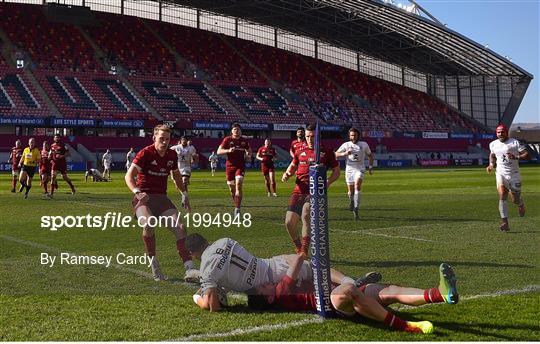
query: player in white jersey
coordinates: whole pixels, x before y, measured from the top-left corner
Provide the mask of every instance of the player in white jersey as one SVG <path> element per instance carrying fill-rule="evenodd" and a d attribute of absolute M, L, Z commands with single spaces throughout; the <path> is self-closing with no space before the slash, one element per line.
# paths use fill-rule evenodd
<path fill-rule="evenodd" d="M 177 153 L 178 157 L 178 166 L 182 179 L 187 191 L 187 189 L 191 175 L 192 163 L 197 162 L 198 160 L 198 156 L 196 150 L 193 146 L 188 144 L 188 140 L 184 135 L 176 145 L 171 147 L 169 147 Z"/>
<path fill-rule="evenodd" d="M 220 290 L 241 292 L 245 292 L 255 287 L 281 280 L 285 275 L 289 266 L 286 256 L 279 256 L 266 259 L 255 257 L 235 240 L 228 238 L 222 238 L 210 244 L 202 235 L 195 233 L 187 236 L 186 241 L 186 247 L 194 259 L 200 259 L 200 276 L 201 287 L 200 294 L 203 304 L 196 303 L 203 308 L 216 311 L 221 308 L 218 301 Z M 301 270 L 299 280 L 313 280 L 312 270 L 307 260 Z"/>
<path fill-rule="evenodd" d="M 98 182 L 107 181 L 107 179 L 103 177 L 103 176 L 99 170 L 92 168 L 85 172 L 85 182 L 87 182 L 88 177 L 91 177 L 93 182 Z"/>
<path fill-rule="evenodd" d="M 108 179 L 110 179 L 110 171 L 112 163 L 112 155 L 108 148 L 102 157 L 103 167 L 104 167 L 103 176 Z"/>
<path fill-rule="evenodd" d="M 212 152 L 208 159 L 210 164 L 212 176 L 214 176 L 217 168 L 218 160 L 219 159 L 217 155 L 216 153 L 215 155 L 215 151 L 212 151 Z"/>
<path fill-rule="evenodd" d="M 266 259 L 255 257 L 235 240 L 228 238 L 222 238 L 210 244 L 202 235 L 196 233 L 186 236 L 186 247 L 194 259 L 200 259 L 200 276 L 201 288 L 194 296 L 195 303 L 201 308 L 213 311 L 220 311 L 222 305 L 226 305 L 226 291 L 253 293 L 258 287 L 279 282 L 287 273 L 293 263 L 300 264 L 295 269 L 299 269 L 296 281 L 300 283 L 313 281 L 313 271 L 309 262 L 305 260 L 298 262 L 298 255 L 282 255 Z M 366 283 L 365 276 L 376 277 L 377 282 L 382 276 L 378 273 L 369 273 L 359 279 L 355 280 L 332 268 L 330 270 L 332 282 L 336 284 L 353 283 L 351 284 Z"/>
<path fill-rule="evenodd" d="M 519 159 L 528 159 L 528 153 L 522 145 L 516 140 L 509 137 L 508 129 L 504 124 L 500 124 L 496 129 L 497 140 L 492 141 L 489 146 L 490 148 L 490 162 L 486 169 L 487 173 L 491 173 L 496 164 L 496 181 L 499 198 L 499 209 L 501 220 L 500 231 L 509 231 L 508 214 L 508 206 L 507 201 L 509 192 L 510 193 L 513 203 L 518 205 L 518 213 L 522 218 L 525 214 L 525 205 L 521 193 L 521 178 L 519 170 Z"/>
<path fill-rule="evenodd" d="M 136 155 L 136 154 L 133 147 L 132 146 L 128 152 L 127 151 L 126 158 L 126 166 L 125 164 L 126 170 L 129 170 L 130 167 Z"/>
<path fill-rule="evenodd" d="M 370 175 L 373 174 L 373 165 L 374 155 L 371 151 L 367 143 L 363 141 L 359 141 L 360 135 L 359 131 L 355 128 L 351 128 L 349 131 L 349 137 L 350 141 L 343 143 L 336 152 L 336 158 L 346 156 L 346 165 L 345 178 L 348 191 L 347 191 L 349 199 L 349 210 L 353 211 L 355 220 L 359 220 L 359 209 L 361 201 L 361 188 L 364 177 L 365 167 L 364 161 L 366 156 L 368 157 L 369 161 L 368 170 Z"/>

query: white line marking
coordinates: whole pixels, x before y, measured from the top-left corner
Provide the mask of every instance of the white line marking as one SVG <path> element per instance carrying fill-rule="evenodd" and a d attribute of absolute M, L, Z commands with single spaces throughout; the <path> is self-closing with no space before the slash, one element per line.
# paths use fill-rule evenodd
<path fill-rule="evenodd" d="M 404 236 L 398 236 L 385 234 L 377 233 L 373 233 L 361 230 L 359 231 L 349 231 L 337 229 L 330 229 L 330 231 L 346 233 L 353 234 L 369 235 L 386 237 L 391 238 L 404 239 L 417 241 L 424 242 L 428 242 L 437 243 L 437 241 L 435 241 L 427 239 L 412 237 Z"/>
<path fill-rule="evenodd" d="M 296 327 L 316 323 L 320 323 L 324 321 L 322 318 L 317 316 L 318 317 L 311 317 L 303 320 L 285 323 L 274 324 L 243 328 L 239 328 L 228 332 L 214 333 L 209 333 L 197 334 L 179 338 L 168 340 L 166 342 L 175 341 L 198 341 L 207 339 L 212 338 L 220 338 L 238 335 L 253 334 L 251 333 L 263 332 L 286 329 L 292 327 Z"/>

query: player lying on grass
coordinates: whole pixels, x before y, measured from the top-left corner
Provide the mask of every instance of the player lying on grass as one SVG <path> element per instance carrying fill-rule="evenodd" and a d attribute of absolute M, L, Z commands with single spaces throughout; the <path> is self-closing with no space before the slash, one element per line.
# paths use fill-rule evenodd
<path fill-rule="evenodd" d="M 99 170 L 92 168 L 91 168 L 85 172 L 85 181 L 86 183 L 89 177 L 91 178 L 93 182 L 107 182 L 108 180 L 109 179 L 105 178 Z"/>
<path fill-rule="evenodd" d="M 456 277 L 450 266 L 444 263 L 439 267 L 440 279 L 439 286 L 426 290 L 375 283 L 369 283 L 359 287 L 353 283 L 343 283 L 335 287 L 331 294 L 331 305 L 339 315 L 350 317 L 358 314 L 383 323 L 396 330 L 417 333 L 433 333 L 433 324 L 428 321 L 411 322 L 401 319 L 384 307 L 394 303 L 399 303 L 412 306 L 417 306 L 429 303 L 441 303 L 456 304 L 459 299 L 456 287 Z M 304 264 L 304 254 L 298 254 L 285 275 L 277 284 L 267 284 L 254 288 L 248 292 L 248 307 L 258 310 L 309 311 L 316 312 L 316 303 L 313 283 L 298 282 L 298 276 L 301 268 Z"/>
<path fill-rule="evenodd" d="M 296 263 L 296 255 L 282 255 L 266 259 L 255 257 L 235 240 L 228 238 L 222 238 L 210 244 L 202 235 L 196 233 L 186 236 L 186 248 L 192 257 L 201 261 L 200 268 L 201 288 L 198 294 L 200 298 L 196 302 L 201 308 L 213 311 L 218 311 L 222 308 L 219 299 L 223 290 L 228 291 L 245 292 L 253 288 L 281 280 L 286 274 L 292 262 L 298 265 L 295 279 L 313 284 L 313 273 L 310 265 L 307 261 Z M 331 268 L 332 282 L 338 284 L 354 284 L 355 280 Z M 372 278 L 379 275 L 371 274 Z M 359 284 L 361 280 L 356 280 Z"/>

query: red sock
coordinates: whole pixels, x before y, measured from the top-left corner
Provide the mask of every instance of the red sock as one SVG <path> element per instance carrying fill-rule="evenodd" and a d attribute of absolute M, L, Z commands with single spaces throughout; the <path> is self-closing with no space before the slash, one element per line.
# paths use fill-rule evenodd
<path fill-rule="evenodd" d="M 16 188 L 17 181 L 18 180 L 14 179 L 12 181 L 12 187 L 15 188 Z"/>
<path fill-rule="evenodd" d="M 301 245 L 301 249 L 306 253 L 310 252 L 309 251 L 310 243 L 310 237 L 308 236 L 303 236 L 302 238 Z"/>
<path fill-rule="evenodd" d="M 293 239 L 293 242 L 297 250 L 300 250 L 302 246 L 301 239 L 299 238 L 295 238 L 297 239 Z"/>
<path fill-rule="evenodd" d="M 270 187 L 270 183 L 268 181 L 265 183 L 267 191 L 269 194 L 271 192 Z"/>
<path fill-rule="evenodd" d="M 241 207 L 242 197 L 243 196 L 235 196 L 234 198 L 235 206 L 236 208 L 240 208 Z"/>
<path fill-rule="evenodd" d="M 274 193 L 276 193 L 276 183 L 274 183 L 276 182 L 272 183 L 272 188 Z"/>
<path fill-rule="evenodd" d="M 432 288 L 424 291 L 424 300 L 428 303 L 440 303 L 444 302 L 444 299 L 441 294 L 438 288 Z"/>
<path fill-rule="evenodd" d="M 47 192 L 48 194 L 48 183 L 43 183 L 43 188 L 46 194 Z"/>
<path fill-rule="evenodd" d="M 150 236 L 152 237 L 147 237 L 143 235 L 142 237 L 144 242 L 145 250 L 148 256 L 150 257 L 154 257 L 156 254 L 156 248 L 155 235 Z"/>
<path fill-rule="evenodd" d="M 191 260 L 191 256 L 187 250 L 185 246 L 185 238 L 183 238 L 176 241 L 176 246 L 179 254 L 181 258 L 183 263 L 184 263 L 187 261 Z"/>
<path fill-rule="evenodd" d="M 405 331 L 407 327 L 407 322 L 391 313 L 392 312 L 388 312 L 383 322 L 388 326 L 393 329 L 399 331 Z"/>

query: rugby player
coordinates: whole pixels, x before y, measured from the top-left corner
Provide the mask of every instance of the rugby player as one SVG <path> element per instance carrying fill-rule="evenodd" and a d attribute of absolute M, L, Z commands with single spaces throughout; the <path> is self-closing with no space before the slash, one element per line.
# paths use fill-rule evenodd
<path fill-rule="evenodd" d="M 113 158 L 112 160 L 112 155 L 109 149 L 108 148 L 104 154 L 103 154 L 102 158 L 103 168 L 104 166 L 103 177 L 109 179 L 110 179 L 110 172 L 112 164 Z"/>
<path fill-rule="evenodd" d="M 511 196 L 513 203 L 518 206 L 518 213 L 521 218 L 525 215 L 525 205 L 521 193 L 522 184 L 519 169 L 519 159 L 527 159 L 529 156 L 523 145 L 522 147 L 517 140 L 509 137 L 508 129 L 504 124 L 500 124 L 496 129 L 497 139 L 491 142 L 489 146 L 490 149 L 489 164 L 486 169 L 487 173 L 491 173 L 496 164 L 496 183 L 499 196 L 499 211 L 501 219 L 500 230 L 506 232 L 510 230 L 508 219 L 508 193 Z"/>
<path fill-rule="evenodd" d="M 85 182 L 87 182 L 88 177 L 91 177 L 93 182 L 98 182 L 109 181 L 105 178 L 104 178 L 100 171 L 96 169 L 92 168 L 91 168 L 85 172 Z"/>
<path fill-rule="evenodd" d="M 42 149 L 40 153 L 41 157 L 39 165 L 39 170 L 41 181 L 41 185 L 44 189 L 44 193 L 49 199 L 51 196 L 48 191 L 48 185 L 51 180 L 51 161 L 49 157 L 50 147 L 49 143 L 45 140 L 43 143 Z"/>
<path fill-rule="evenodd" d="M 267 138 L 264 142 L 264 146 L 260 147 L 256 155 L 256 158 L 261 161 L 261 170 L 264 177 L 266 186 L 267 192 L 268 197 L 277 197 L 276 188 L 275 174 L 274 161 L 276 159 L 277 155 L 275 148 L 271 145 L 271 140 Z"/>
<path fill-rule="evenodd" d="M 17 181 L 18 181 L 20 171 L 19 164 L 22 154 L 23 150 L 21 141 L 18 138 L 15 142 L 15 145 L 11 150 L 8 161 L 8 165 L 10 162 L 12 166 L 12 187 L 11 192 L 14 193 L 16 192 Z"/>
<path fill-rule="evenodd" d="M 156 254 L 155 229 L 148 224 L 148 219 L 152 216 L 172 219 L 172 221 L 167 221 L 167 225 L 176 237 L 176 248 L 186 270 L 185 279 L 189 281 L 194 279 L 198 281 L 198 271 L 194 269 L 194 265 L 190 255 L 185 247 L 186 227 L 178 220 L 178 212 L 175 206 L 167 196 L 167 185 L 168 175 L 171 174 L 176 187 L 182 193 L 182 203 L 186 211 L 190 209 L 188 194 L 183 183 L 177 164 L 177 153 L 169 148 L 169 144 L 172 131 L 167 125 L 159 125 L 154 128 L 153 135 L 153 144 L 146 147 L 139 151 L 125 176 L 125 181 L 129 189 L 134 193 L 133 204 L 134 212 L 140 223 L 144 224 L 142 237 L 147 255 L 154 258 L 151 268 L 154 280 L 159 281 L 168 279 L 162 272 Z"/>
<path fill-rule="evenodd" d="M 198 160 L 198 156 L 195 149 L 192 145 L 188 145 L 188 139 L 183 135 L 178 143 L 170 148 L 177 153 L 177 158 L 178 168 L 182 177 L 183 182 L 187 191 L 192 171 L 192 163 L 197 162 Z"/>
<path fill-rule="evenodd" d="M 293 157 L 294 159 L 294 155 L 297 149 L 306 144 L 305 135 L 305 130 L 303 127 L 299 127 L 298 129 L 297 127 L 296 134 L 297 138 L 292 141 L 291 143 L 289 152 L 292 158 Z"/>
<path fill-rule="evenodd" d="M 373 174 L 373 165 L 374 155 L 371 151 L 367 143 L 359 140 L 360 136 L 360 132 L 355 128 L 351 128 L 348 132 L 350 141 L 343 143 L 338 149 L 335 154 L 337 158 L 340 157 L 346 156 L 346 162 L 345 179 L 347 186 L 347 191 L 349 199 L 349 210 L 353 212 L 355 220 L 359 220 L 359 211 L 361 200 L 361 189 L 365 171 L 364 161 L 366 155 L 369 160 L 368 170 L 370 175 Z"/>
<path fill-rule="evenodd" d="M 36 145 L 34 137 L 29 139 L 28 147 L 25 148 L 19 161 L 18 166 L 21 172 L 19 181 L 21 185 L 18 192 L 22 192 L 24 188 L 25 190 L 24 199 L 27 199 L 29 191 L 32 185 L 32 180 L 34 176 L 37 166 L 41 158 L 40 152 Z"/>
<path fill-rule="evenodd" d="M 234 212 L 235 217 L 240 215 L 243 192 L 242 188 L 244 175 L 245 175 L 245 159 L 251 157 L 252 151 L 248 141 L 242 135 L 241 126 L 237 123 L 233 123 L 231 129 L 231 135 L 224 138 L 217 151 L 217 155 L 227 155 L 226 170 L 226 178 L 233 201 L 235 207 Z"/>
<path fill-rule="evenodd" d="M 351 317 L 358 314 L 383 323 L 395 330 L 416 333 L 433 333 L 433 324 L 428 321 L 421 321 L 415 322 L 403 320 L 392 313 L 386 307 L 395 303 L 399 303 L 411 306 L 418 306 L 430 303 L 442 303 L 455 304 L 459 301 L 459 297 L 456 286 L 456 277 L 451 267 L 444 263 L 439 266 L 439 286 L 425 290 L 392 285 L 369 282 L 361 286 L 348 282 L 335 286 L 331 293 L 331 305 L 338 315 L 345 317 Z M 291 264 L 285 276 L 277 283 L 271 283 L 254 288 L 248 296 L 248 306 L 254 309 L 261 310 L 305 311 L 317 312 L 314 287 L 313 283 L 299 281 L 299 272 L 304 264 L 304 254 L 299 254 Z"/>
<path fill-rule="evenodd" d="M 305 131 L 306 145 L 299 146 L 296 150 L 292 161 L 281 178 L 284 183 L 296 172 L 296 184 L 289 201 L 285 219 L 285 226 L 295 246 L 297 252 L 304 252 L 307 257 L 310 243 L 309 225 L 310 221 L 309 186 L 309 167 L 315 164 L 315 149 L 314 145 L 315 125 L 309 125 Z M 332 150 L 320 147 L 320 163 L 324 165 L 331 170 L 331 174 L 327 181 L 329 187 L 333 182 L 339 178 L 340 172 L 339 165 Z M 297 225 L 300 218 L 302 221 L 301 239 L 297 230 Z"/>
<path fill-rule="evenodd" d="M 53 138 L 53 142 L 49 155 L 52 161 L 51 166 L 51 175 L 52 179 L 51 186 L 51 198 L 54 193 L 55 189 L 58 189 L 57 178 L 57 173 L 61 173 L 62 177 L 71 188 L 71 193 L 75 194 L 76 190 L 71 180 L 67 174 L 67 164 L 66 159 L 70 154 L 69 150 L 66 147 L 60 140 L 60 135 L 56 134 Z"/>
<path fill-rule="evenodd" d="M 126 170 L 129 170 L 129 166 L 130 167 L 132 162 L 136 155 L 136 154 L 133 147 L 132 146 L 128 152 L 127 151 L 126 158 L 126 165 L 125 163 Z"/>
<path fill-rule="evenodd" d="M 210 164 L 212 176 L 214 176 L 217 168 L 218 158 L 217 154 L 215 154 L 215 151 L 212 151 L 212 152 L 208 159 Z"/>
<path fill-rule="evenodd" d="M 283 255 L 265 259 L 255 257 L 235 240 L 228 238 L 222 238 L 210 244 L 202 235 L 196 233 L 188 235 L 185 246 L 193 257 L 200 260 L 201 289 L 194 296 L 194 300 L 200 308 L 218 311 L 222 308 L 218 299 L 223 298 L 222 293 L 230 290 L 238 292 L 245 292 L 255 287 L 278 281 L 285 276 L 294 255 Z M 378 282 L 382 276 L 377 273 L 371 273 L 365 276 L 370 279 L 361 278 L 356 281 L 336 270 L 331 268 L 331 278 L 334 283 L 339 284 L 349 283 L 356 284 L 364 283 L 367 281 Z M 313 278 L 313 272 L 309 263 L 305 260 L 298 268 L 297 276 L 298 280 L 312 282 Z"/>

